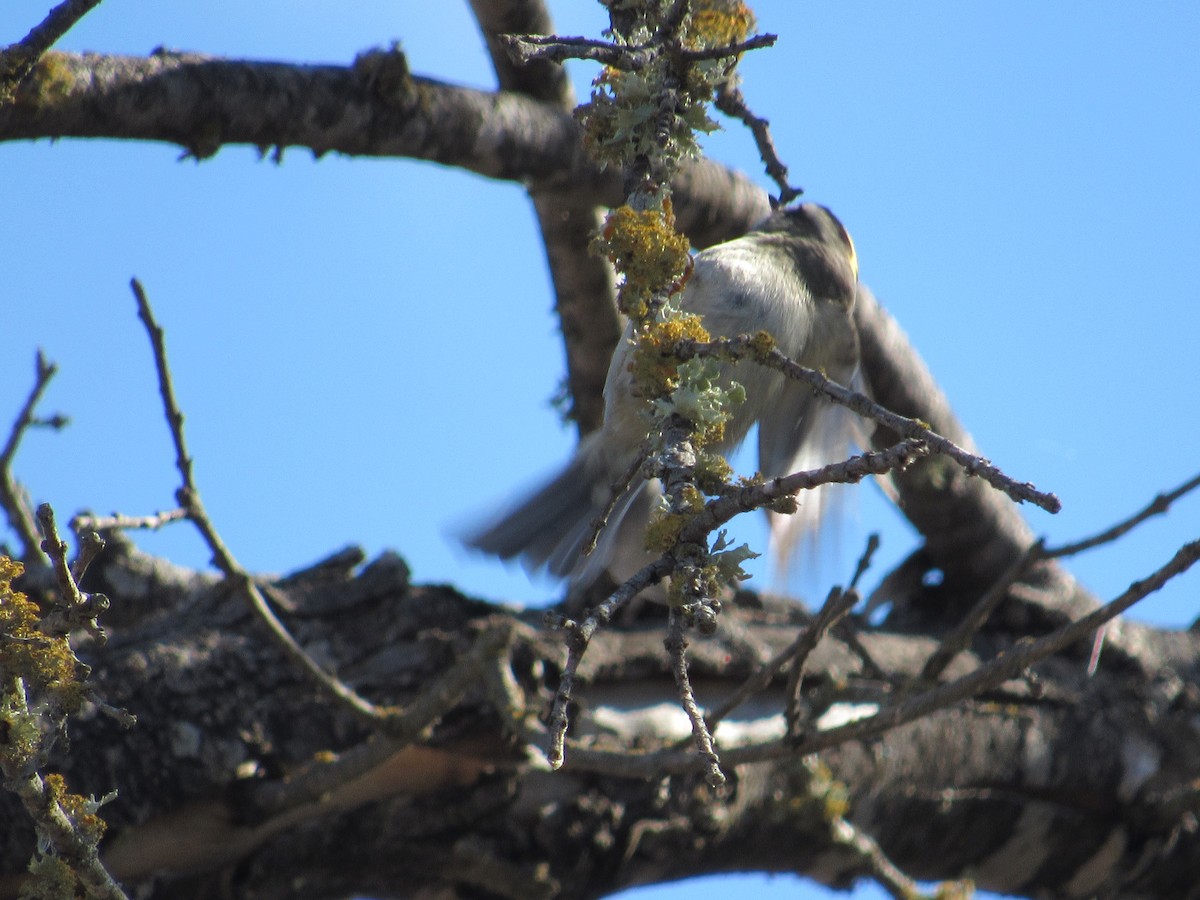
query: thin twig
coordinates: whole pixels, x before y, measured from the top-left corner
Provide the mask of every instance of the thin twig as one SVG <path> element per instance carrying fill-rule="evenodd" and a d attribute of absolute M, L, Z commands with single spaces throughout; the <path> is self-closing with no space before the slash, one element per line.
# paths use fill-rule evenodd
<path fill-rule="evenodd" d="M 709 357 L 736 361 L 749 358 L 760 364 L 781 372 L 789 378 L 807 383 L 816 391 L 859 414 L 891 429 L 902 437 L 928 444 L 931 450 L 948 457 L 960 465 L 968 475 L 977 475 L 1018 502 L 1030 502 L 1053 514 L 1061 511 L 1061 502 L 1055 495 L 1040 491 L 1030 483 L 1020 483 L 1005 474 L 985 458 L 972 454 L 930 429 L 926 423 L 899 415 L 877 404 L 864 394 L 853 391 L 833 381 L 817 370 L 799 365 L 776 349 L 762 350 L 756 336 L 742 335 L 734 338 L 701 342 L 684 340 L 677 343 L 672 353 L 682 360 L 698 357 Z"/>
<path fill-rule="evenodd" d="M 628 69 L 644 68 L 654 57 L 654 51 L 646 45 L 617 45 L 610 42 L 581 37 L 562 36 L 499 34 L 496 39 L 517 65 L 525 65 L 537 59 L 560 63 L 570 59 L 577 59 L 595 61 L 615 68 Z"/>
<path fill-rule="evenodd" d="M 650 454 L 650 448 L 644 444 L 621 476 L 610 486 L 608 500 L 598 516 L 590 524 L 590 530 L 582 546 L 582 555 L 587 556 L 594 552 L 600 535 L 620 499 L 630 487 Z"/>
<path fill-rule="evenodd" d="M 49 634 L 65 635 L 80 627 L 86 629 L 98 642 L 103 643 L 108 639 L 96 618 L 109 607 L 109 599 L 102 593 L 88 594 L 80 590 L 67 560 L 67 544 L 59 536 L 52 507 L 47 502 L 38 506 L 37 519 L 42 532 L 45 537 L 40 546 L 51 562 L 62 599 L 43 616 L 41 628 Z"/>
<path fill-rule="evenodd" d="M 90 566 L 104 549 L 106 543 L 101 536 L 92 530 L 76 531 L 79 547 L 77 557 L 71 570 L 73 579 L 77 584 L 81 582 Z"/>
<path fill-rule="evenodd" d="M 670 53 L 685 62 L 698 62 L 737 56 L 745 52 L 772 46 L 777 42 L 777 36 L 772 34 L 755 35 L 742 41 L 711 48 L 684 48 L 661 43 L 625 45 L 581 37 L 501 34 L 495 37 L 515 63 L 523 65 L 539 59 L 559 63 L 572 59 L 590 60 L 624 71 L 635 71 L 651 65 L 656 58 L 664 53 Z"/>
<path fill-rule="evenodd" d="M 111 530 L 156 530 L 174 522 L 187 518 L 187 511 L 181 507 L 144 516 L 132 516 L 115 513 L 109 516 L 96 516 L 88 514 L 77 515 L 71 521 L 71 528 L 77 532 L 84 530 L 104 531 Z"/>
<path fill-rule="evenodd" d="M 864 862 L 876 881 L 890 893 L 895 900 L 925 900 L 931 896 L 922 893 L 918 884 L 893 863 L 873 837 L 839 814 L 830 824 L 830 834 L 834 842 L 851 850 Z"/>
<path fill-rule="evenodd" d="M 593 609 L 582 623 L 551 615 L 547 615 L 547 625 L 567 630 L 566 644 L 568 653 L 547 725 L 550 735 L 547 757 L 550 767 L 556 769 L 563 765 L 565 737 L 569 722 L 568 707 L 573 695 L 578 667 L 592 637 L 597 629 L 608 623 L 618 610 L 644 589 L 658 582 L 672 570 L 673 560 L 663 557 L 644 567 Z"/>
<path fill-rule="evenodd" d="M 879 533 L 871 533 L 868 537 L 864 551 L 857 564 L 849 585 L 849 590 L 856 590 L 861 578 L 869 569 L 874 553 L 879 549 L 881 542 Z"/>
<path fill-rule="evenodd" d="M 870 535 L 865 553 L 859 561 L 849 589 L 844 592 L 836 588 L 830 592 L 818 613 L 795 640 L 762 665 L 733 692 L 706 716 L 707 725 L 715 732 L 718 724 L 731 712 L 752 696 L 765 689 L 790 661 L 792 665 L 791 672 L 797 683 L 793 685 L 789 678 L 789 715 L 784 718 L 791 722 L 792 697 L 798 694 L 799 683 L 806 661 L 812 650 L 829 629 L 857 603 L 859 598 L 854 586 L 869 564 L 870 558 L 879 544 L 878 535 Z"/>
<path fill-rule="evenodd" d="M 842 462 L 771 479 L 767 481 L 732 488 L 717 498 L 709 501 L 702 512 L 686 525 L 681 534 L 681 540 L 699 541 L 723 524 L 740 514 L 772 505 L 784 498 L 805 490 L 828 484 L 841 483 L 856 483 L 871 475 L 879 475 L 905 468 L 915 460 L 928 454 L 928 449 L 921 441 L 905 440 L 882 451 L 873 451 L 854 456 Z"/>
<path fill-rule="evenodd" d="M 793 737 L 799 734 L 800 718 L 799 713 L 804 671 L 809 656 L 831 627 L 850 611 L 860 599 L 857 591 L 852 589 L 845 591 L 835 587 L 830 592 L 816 617 L 789 648 L 791 661 L 786 691 L 786 707 L 785 712 L 786 734 Z"/>
<path fill-rule="evenodd" d="M 144 324 L 150 338 L 164 410 L 176 452 L 176 464 L 181 476 L 181 484 L 176 493 L 176 499 L 211 551 L 214 565 L 242 592 L 277 643 L 315 682 L 357 716 L 374 724 L 385 723 L 396 712 L 392 709 L 375 705 L 323 669 L 299 644 L 271 609 L 264 594 L 264 589 L 280 600 L 282 592 L 277 588 L 260 586 L 238 562 L 221 538 L 207 513 L 193 478 L 193 462 L 188 453 L 183 428 L 184 417 L 177 403 L 168 364 L 163 330 L 156 321 L 142 286 L 135 277 L 130 283 L 137 302 L 139 317 Z"/>
<path fill-rule="evenodd" d="M 833 842 L 851 850 L 865 865 L 875 880 L 896 900 L 931 900 L 930 896 L 921 892 L 919 884 L 893 863 L 873 837 L 839 814 L 829 823 L 829 831 Z"/>
<path fill-rule="evenodd" d="M 1040 539 L 1024 551 L 984 593 L 958 625 L 944 637 L 937 649 L 930 655 L 917 679 L 918 683 L 934 683 L 950 663 L 967 646 L 1002 600 L 1007 596 L 1008 590 L 1021 576 L 1032 562 L 1041 558 L 1044 545 Z"/>
<path fill-rule="evenodd" d="M 1052 559 L 1074 555 L 1120 538 L 1141 523 L 1154 516 L 1166 513 L 1175 501 L 1200 486 L 1200 473 L 1173 490 L 1156 496 L 1147 506 L 1126 520 L 1122 521 L 1092 537 L 1059 547 L 1044 550 L 1042 557 Z"/>
<path fill-rule="evenodd" d="M 802 188 L 792 186 L 788 180 L 788 168 L 779 158 L 771 133 L 768 120 L 754 115 L 750 110 L 740 89 L 730 79 L 720 85 L 715 94 L 714 105 L 723 113 L 742 122 L 751 132 L 767 174 L 779 187 L 778 205 L 784 206 L 803 194 Z"/>
<path fill-rule="evenodd" d="M 680 703 L 690 722 L 694 744 L 705 765 L 706 779 L 711 787 L 718 788 L 727 780 L 721 770 L 719 757 L 715 749 L 713 738 L 695 698 L 688 673 L 686 650 L 688 644 L 685 633 L 685 618 L 679 608 L 673 606 L 670 611 L 667 634 L 663 644 L 668 652 Z"/>
<path fill-rule="evenodd" d="M 258 811 L 273 816 L 316 800 L 369 770 L 421 737 L 428 728 L 448 712 L 472 688 L 480 683 L 509 645 L 514 629 L 496 626 L 482 629 L 469 651 L 460 655 L 450 667 L 426 685 L 407 707 L 392 709 L 383 734 L 377 734 L 363 744 L 323 762 L 315 763 L 289 775 L 287 779 L 265 783 L 253 793 L 253 801 Z"/>
<path fill-rule="evenodd" d="M 27 566 L 45 565 L 38 551 L 41 540 L 34 514 L 24 490 L 12 475 L 12 466 L 22 438 L 30 428 L 40 426 L 62 429 L 69 420 L 60 414 L 41 420 L 35 414 L 36 407 L 51 380 L 57 371 L 57 365 L 48 361 L 39 348 L 35 358 L 35 381 L 11 428 L 4 447 L 0 452 L 0 501 L 11 527 L 16 533 L 22 545 L 22 557 Z"/>

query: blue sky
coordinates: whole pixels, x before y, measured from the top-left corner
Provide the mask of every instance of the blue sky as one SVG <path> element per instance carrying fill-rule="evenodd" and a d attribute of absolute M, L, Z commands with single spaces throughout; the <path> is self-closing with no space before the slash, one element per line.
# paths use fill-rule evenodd
<path fill-rule="evenodd" d="M 70 430 L 29 436 L 16 469 L 36 500 L 52 501 L 63 519 L 79 508 L 140 514 L 171 506 L 176 477 L 149 353 L 127 283 L 140 277 L 164 326 L 201 490 L 219 529 L 245 566 L 287 572 L 350 543 L 402 553 L 420 581 L 444 581 L 493 599 L 544 604 L 556 587 L 462 552 L 452 533 L 549 471 L 569 454 L 573 438 L 548 405 L 563 369 L 546 270 L 528 201 L 518 187 L 418 162 L 323 158 L 292 149 L 279 167 L 233 147 L 198 165 L 169 146 L 63 141 L 0 145 L 0 307 L 8 339 L 0 367 L 0 422 L 15 413 L 31 382 L 37 346 L 62 367 L 43 408 L 72 415 Z M 1060 494 L 1063 513 L 1025 512 L 1035 531 L 1061 543 L 1100 529 L 1200 470 L 1200 365 L 1195 348 L 1200 327 L 1200 115 L 1200 5 L 1097 2 L 979 4 L 761 1 L 753 6 L 780 43 L 744 61 L 745 91 L 755 110 L 771 119 L 779 151 L 810 199 L 832 206 L 855 237 L 864 278 L 907 330 L 986 454 L 1007 472 Z M 416 73 L 488 88 L 493 75 L 465 3 L 147 2 L 104 0 L 60 46 L 144 55 L 156 46 L 265 59 L 346 63 L 360 50 L 401 40 Z M 1200 532 L 1200 498 L 1191 498 L 1120 543 L 1073 561 L 1070 568 L 1104 599 L 1113 596 Z M 848 571 L 868 531 L 883 532 L 882 564 L 906 556 L 915 541 L 902 519 L 867 486 L 841 520 L 831 560 L 802 587 L 812 592 Z M 1171 585 L 1133 611 L 1136 618 L 1183 627 L 1197 616 L 1195 576 Z M 712 896 L 824 896 L 795 878 L 714 883 Z M 144 547 L 190 565 L 206 564 L 199 539 L 180 527 L 140 539 Z M 735 127 L 706 141 L 710 155 L 760 177 L 750 137 Z M 46 12 L 45 0 L 13 0 L 0 9 L 0 43 L 18 39 Z M 598 5 L 551 2 L 560 33 L 596 35 L 603 24 Z M 595 70 L 582 63 L 570 69 L 581 94 Z M 755 520 L 735 527 L 738 539 L 762 540 Z M 630 893 L 641 900 L 679 896 L 672 888 Z"/>

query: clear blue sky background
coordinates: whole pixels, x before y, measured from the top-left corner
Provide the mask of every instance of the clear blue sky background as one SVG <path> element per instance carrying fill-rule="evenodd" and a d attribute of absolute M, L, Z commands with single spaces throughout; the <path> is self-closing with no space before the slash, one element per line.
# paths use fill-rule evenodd
<path fill-rule="evenodd" d="M 128 278 L 142 278 L 164 327 L 202 491 L 218 527 L 243 563 L 256 570 L 288 572 L 349 543 L 401 552 L 420 581 L 446 581 L 493 599 L 544 604 L 556 587 L 462 553 L 452 532 L 555 466 L 573 445 L 548 403 L 563 369 L 546 269 L 528 202 L 520 188 L 417 162 L 313 158 L 293 149 L 278 167 L 239 147 L 197 165 L 169 146 L 69 141 L 0 145 L 0 302 L 6 345 L 0 364 L 0 420 L 14 415 L 31 383 L 36 346 L 62 366 L 43 409 L 72 415 L 69 431 L 31 435 L 16 468 L 36 500 L 53 502 L 63 519 L 79 508 L 140 514 L 171 506 L 176 477 L 145 335 L 135 316 Z M 856 237 L 864 277 L 911 335 L 985 452 L 1010 473 L 1060 494 L 1061 515 L 1027 512 L 1032 528 L 1058 542 L 1092 533 L 1199 469 L 1200 195 L 1200 6 L 1188 0 L 1142 5 L 1097 1 L 989 4 L 759 1 L 760 29 L 780 34 L 778 46 L 745 59 L 745 91 L 755 109 L 772 120 L 778 149 L 810 199 L 831 205 Z M 347 64 L 359 50 L 400 39 L 416 73 L 488 88 L 494 77 L 465 3 L 217 1 L 170 4 L 105 0 L 60 46 L 141 55 L 159 45 L 238 57 Z M 1192 498 L 1117 545 L 1073 561 L 1072 570 L 1105 599 L 1157 566 L 1200 530 L 1200 498 Z M 883 564 L 908 554 L 914 539 L 901 519 L 868 487 L 843 519 L 838 555 L 809 590 L 846 573 L 869 530 L 884 533 Z M 1186 626 L 1198 610 L 1195 576 L 1171 585 L 1136 609 L 1134 616 L 1165 625 Z M 702 896 L 817 897 L 826 893 L 794 878 L 715 880 Z M 140 540 L 144 547 L 192 566 L 206 563 L 200 541 L 181 527 Z M 18 40 L 46 12 L 47 0 L 11 0 L 0 9 L 0 43 Z M 758 176 L 750 137 L 734 126 L 707 142 L 710 155 Z M 560 33 L 597 35 L 603 23 L 598 5 L 552 1 Z M 628 893 L 638 899 L 684 897 L 678 886 Z M 582 93 L 595 70 L 583 63 L 570 69 Z M 756 521 L 737 526 L 739 539 L 762 539 Z"/>

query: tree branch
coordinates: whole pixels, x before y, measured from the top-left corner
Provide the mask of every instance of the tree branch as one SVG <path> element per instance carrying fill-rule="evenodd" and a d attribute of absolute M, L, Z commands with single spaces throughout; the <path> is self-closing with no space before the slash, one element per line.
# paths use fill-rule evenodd
<path fill-rule="evenodd" d="M 0 104 L 10 100 L 14 91 L 29 74 L 47 50 L 80 20 L 85 14 L 99 4 L 100 0 L 65 0 L 50 11 L 44 20 L 32 29 L 24 39 L 0 51 Z"/>
<path fill-rule="evenodd" d="M 564 411 L 575 421 L 580 437 L 598 428 L 603 418 L 603 389 L 609 363 L 622 330 L 616 308 L 614 274 L 607 261 L 589 251 L 590 242 L 603 220 L 596 198 L 571 192 L 541 190 L 530 188 L 554 287 L 556 309 L 564 342 L 567 372 L 565 385 L 571 405 Z M 575 106 L 574 93 L 561 65 L 535 59 L 523 64 L 515 63 L 505 48 L 504 32 L 551 34 L 554 30 L 549 14 L 540 0 L 472 0 L 472 7 L 488 45 L 500 88 L 522 94 L 569 113 Z"/>
<path fill-rule="evenodd" d="M 0 507 L 4 510 L 10 526 L 17 534 L 22 546 L 22 558 L 30 568 L 46 565 L 39 551 L 40 539 L 33 511 L 23 488 L 13 475 L 12 468 L 21 440 L 30 428 L 45 425 L 59 430 L 69 422 L 64 416 L 56 415 L 48 419 L 40 419 L 35 414 L 36 407 L 49 383 L 57 371 L 57 365 L 48 361 L 40 350 L 36 354 L 34 383 L 10 430 L 9 435 L 0 454 Z"/>

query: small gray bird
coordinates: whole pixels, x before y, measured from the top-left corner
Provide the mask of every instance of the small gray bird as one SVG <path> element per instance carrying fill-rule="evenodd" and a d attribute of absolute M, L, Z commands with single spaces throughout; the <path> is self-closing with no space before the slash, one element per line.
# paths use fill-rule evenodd
<path fill-rule="evenodd" d="M 837 218 L 824 206 L 805 204 L 772 213 L 744 236 L 699 252 L 683 294 L 681 308 L 699 316 L 712 337 L 730 337 L 765 330 L 773 336 L 780 351 L 801 365 L 824 370 L 835 382 L 850 384 L 858 368 L 858 338 L 852 317 L 857 280 L 857 259 L 851 238 Z M 605 386 L 605 414 L 602 428 L 582 439 L 568 465 L 541 488 L 465 539 L 467 545 L 505 559 L 520 558 L 530 572 L 542 569 L 570 580 L 573 591 L 584 589 L 605 572 L 620 583 L 651 559 L 644 546 L 645 525 L 659 495 L 658 483 L 637 478 L 617 502 L 594 551 L 585 557 L 581 551 L 594 520 L 609 502 L 611 486 L 629 469 L 647 435 L 646 403 L 631 391 L 632 327 L 627 328 L 610 365 Z M 847 454 L 854 425 L 852 414 L 815 395 L 810 387 L 748 360 L 724 365 L 722 382 L 736 381 L 744 387 L 746 400 L 732 410 L 721 442 L 710 449 L 724 453 L 735 449 L 758 422 L 759 472 L 770 478 L 836 461 Z M 824 504 L 819 489 L 799 496 L 800 511 L 792 517 L 771 513 L 772 550 L 782 562 L 798 538 L 817 524 Z"/>

